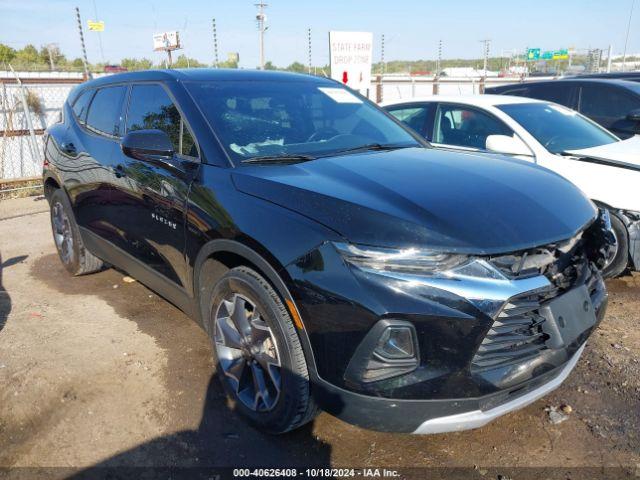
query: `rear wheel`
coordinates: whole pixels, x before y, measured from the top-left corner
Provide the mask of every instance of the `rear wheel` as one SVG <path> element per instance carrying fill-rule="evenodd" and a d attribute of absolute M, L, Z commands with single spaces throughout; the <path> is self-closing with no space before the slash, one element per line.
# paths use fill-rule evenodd
<path fill-rule="evenodd" d="M 613 278 L 622 274 L 626 269 L 628 265 L 629 251 L 629 244 L 628 233 L 624 224 L 620 218 L 610 211 L 610 217 L 612 229 L 616 240 L 616 246 L 615 251 L 611 253 L 611 255 L 603 269 L 603 276 L 606 278 Z"/>
<path fill-rule="evenodd" d="M 311 397 L 307 366 L 298 335 L 286 307 L 270 284 L 258 273 L 248 267 L 238 267 L 230 270 L 220 279 L 213 289 L 209 312 L 209 331 L 213 341 L 217 364 L 217 371 L 227 394 L 237 411 L 256 427 L 271 433 L 283 433 L 296 428 L 310 421 L 316 415 L 316 408 Z"/>
<path fill-rule="evenodd" d="M 49 197 L 51 222 L 54 241 L 61 261 L 66 269 L 73 275 L 81 275 L 95 272 L 99 270 L 103 267 L 103 262 L 85 248 L 72 210 L 68 200 L 63 190 L 57 189 Z"/>

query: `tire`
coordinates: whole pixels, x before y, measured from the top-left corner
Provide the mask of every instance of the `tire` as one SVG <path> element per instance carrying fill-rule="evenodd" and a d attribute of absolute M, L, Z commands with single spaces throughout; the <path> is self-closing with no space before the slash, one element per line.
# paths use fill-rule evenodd
<path fill-rule="evenodd" d="M 213 289 L 210 302 L 207 329 L 212 340 L 217 373 L 234 410 L 238 412 L 256 428 L 272 434 L 281 434 L 299 427 L 312 420 L 318 412 L 311 396 L 307 365 L 298 335 L 288 311 L 273 287 L 257 272 L 247 267 L 241 266 L 230 270 L 222 276 Z M 241 349 L 236 348 L 241 343 Z"/>
<path fill-rule="evenodd" d="M 49 200 L 50 206 L 50 214 L 52 229 L 54 240 L 60 259 L 64 266 L 72 275 L 77 276 L 96 272 L 103 268 L 104 262 L 87 250 L 84 245 L 68 199 L 65 193 L 61 189 L 56 189 L 51 195 Z"/>
<path fill-rule="evenodd" d="M 620 218 L 612 212 L 609 212 L 610 214 L 611 225 L 617 241 L 617 246 L 615 254 L 603 270 L 603 274 L 604 278 L 614 278 L 622 274 L 627 269 L 629 256 L 629 242 L 628 233 L 624 224 Z"/>

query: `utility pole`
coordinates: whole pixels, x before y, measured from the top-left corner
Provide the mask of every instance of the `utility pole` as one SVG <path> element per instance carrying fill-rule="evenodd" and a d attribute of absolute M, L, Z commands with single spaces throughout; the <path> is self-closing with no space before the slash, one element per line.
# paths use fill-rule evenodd
<path fill-rule="evenodd" d="M 631 24 L 635 0 L 632 0 L 630 12 L 628 22 L 625 40 L 623 55 L 623 60 L 622 71 L 624 72 L 626 69 L 626 58 L 627 48 Z"/>
<path fill-rule="evenodd" d="M 311 28 L 309 28 L 308 31 L 308 73 L 311 74 L 312 68 L 312 45 Z"/>
<path fill-rule="evenodd" d="M 442 40 L 438 40 L 438 52 L 436 68 L 436 76 L 439 77 L 441 72 L 442 64 Z"/>
<path fill-rule="evenodd" d="M 258 25 L 259 34 L 260 50 L 260 69 L 264 70 L 265 63 L 264 46 L 264 34 L 268 27 L 265 26 L 266 22 L 266 15 L 264 12 L 264 10 L 268 5 L 261 0 L 260 3 L 255 4 L 256 7 L 258 7 L 258 15 L 257 13 L 256 18 Z"/>
<path fill-rule="evenodd" d="M 80 14 L 79 7 L 76 7 L 76 12 L 77 22 L 79 33 L 82 51 L 82 56 L 85 78 L 89 79 L 93 78 L 88 68 L 88 63 L 85 44 L 84 39 L 82 26 Z"/>
<path fill-rule="evenodd" d="M 213 37 L 214 49 L 214 66 L 215 68 L 219 68 L 219 62 L 218 49 L 217 36 L 216 21 L 214 17 L 212 20 Z"/>
<path fill-rule="evenodd" d="M 57 48 L 56 44 L 51 43 L 46 46 L 50 64 L 50 70 L 53 71 L 55 70 L 54 56 L 54 52 L 58 53 L 57 52 Z"/>
<path fill-rule="evenodd" d="M 489 55 L 490 45 L 491 39 L 484 39 L 480 41 L 484 44 L 484 59 L 483 76 L 486 77 L 487 75 L 488 59 Z"/>
<path fill-rule="evenodd" d="M 386 73 L 385 54 L 385 36 L 383 33 L 381 36 L 381 73 L 384 74 Z"/>
<path fill-rule="evenodd" d="M 609 45 L 608 49 L 607 60 L 607 67 L 606 72 L 609 73 L 611 72 L 612 54 L 612 45 Z"/>

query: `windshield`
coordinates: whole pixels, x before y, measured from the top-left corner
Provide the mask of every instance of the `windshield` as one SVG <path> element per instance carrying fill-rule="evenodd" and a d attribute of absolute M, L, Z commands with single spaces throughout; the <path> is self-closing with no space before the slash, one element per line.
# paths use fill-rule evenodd
<path fill-rule="evenodd" d="M 616 137 L 597 125 L 591 122 L 576 112 L 567 108 L 558 105 L 545 103 L 520 103 L 514 104 L 499 105 L 495 106 L 511 117 L 527 131 L 550 152 L 556 154 L 571 150 L 576 150 L 609 144 L 618 141 Z"/>
<path fill-rule="evenodd" d="M 232 159 L 241 160 L 259 157 L 302 156 L 317 157 L 373 145 L 387 148 L 413 146 L 420 146 L 417 140 L 402 127 L 389 118 L 376 107 L 337 84 L 304 81 L 296 82 L 215 81 L 211 82 L 188 82 L 187 87 Z"/>

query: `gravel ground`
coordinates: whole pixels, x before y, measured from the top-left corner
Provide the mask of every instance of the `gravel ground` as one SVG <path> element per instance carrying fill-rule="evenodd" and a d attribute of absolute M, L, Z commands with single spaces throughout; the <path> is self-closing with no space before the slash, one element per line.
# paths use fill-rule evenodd
<path fill-rule="evenodd" d="M 67 275 L 56 257 L 44 201 L 31 198 L 0 201 L 0 469 L 0 477 L 22 471 L 19 467 L 60 467 L 46 472 L 48 476 L 66 477 L 71 470 L 99 466 L 259 466 L 308 465 L 342 467 L 473 467 L 476 478 L 501 478 L 496 472 L 523 467 L 554 467 L 565 478 L 581 478 L 577 467 L 624 467 L 631 478 L 640 474 L 640 275 L 634 274 L 609 282 L 610 304 L 606 318 L 590 340 L 580 363 L 562 387 L 529 407 L 506 416 L 481 429 L 459 433 L 424 436 L 376 433 L 350 426 L 324 413 L 311 425 L 285 436 L 273 437 L 257 433 L 227 408 L 221 388 L 213 374 L 210 345 L 205 333 L 177 309 L 140 284 L 123 282 L 124 273 L 112 269 L 76 279 Z M 550 416 L 565 420 L 554 425 Z M 546 407 L 558 407 L 552 415 Z"/>

